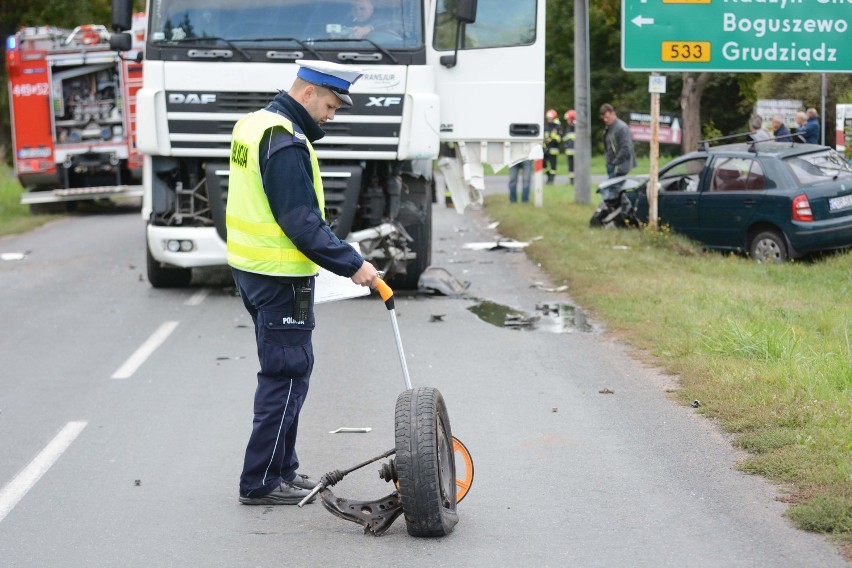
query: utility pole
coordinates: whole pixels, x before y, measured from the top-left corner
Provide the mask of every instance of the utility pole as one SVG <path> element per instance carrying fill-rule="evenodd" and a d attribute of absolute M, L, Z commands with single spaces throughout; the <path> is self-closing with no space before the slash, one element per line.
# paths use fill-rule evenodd
<path fill-rule="evenodd" d="M 591 126 L 590 89 L 589 76 L 590 72 L 589 53 L 589 31 L 588 12 L 589 0 L 574 0 L 574 88 L 576 117 L 575 124 L 575 202 L 582 204 L 591 204 Z"/>

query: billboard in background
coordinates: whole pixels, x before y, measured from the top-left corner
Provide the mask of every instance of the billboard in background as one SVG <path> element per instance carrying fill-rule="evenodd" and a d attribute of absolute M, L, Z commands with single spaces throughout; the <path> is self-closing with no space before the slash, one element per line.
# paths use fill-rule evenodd
<path fill-rule="evenodd" d="M 773 116 L 780 115 L 783 119 L 784 123 L 791 131 L 798 126 L 795 121 L 796 112 L 804 110 L 803 101 L 790 99 L 760 99 L 755 103 L 754 113 L 762 118 L 764 128 L 771 132 L 771 120 Z"/>
<path fill-rule="evenodd" d="M 681 144 L 681 136 L 682 132 L 680 124 L 680 119 L 679 115 L 661 113 L 659 119 L 659 138 L 658 142 L 662 144 Z M 651 114 L 642 112 L 631 111 L 627 122 L 631 133 L 632 140 L 636 141 L 649 142 L 651 138 Z"/>

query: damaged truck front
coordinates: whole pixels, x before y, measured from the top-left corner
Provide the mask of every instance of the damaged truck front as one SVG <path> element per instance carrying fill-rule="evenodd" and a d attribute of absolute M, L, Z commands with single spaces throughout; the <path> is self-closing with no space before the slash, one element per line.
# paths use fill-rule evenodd
<path fill-rule="evenodd" d="M 437 178 L 451 192 L 458 211 L 481 198 L 483 163 L 498 169 L 528 157 L 541 138 L 544 88 L 544 2 L 532 0 L 247 0 L 237 3 L 224 0 L 149 0 L 143 86 L 137 94 L 138 147 L 145 157 L 143 175 L 148 280 L 157 288 L 189 285 L 194 267 L 225 265 L 225 207 L 228 191 L 228 163 L 232 127 L 242 116 L 265 106 L 278 90 L 287 88 L 296 76 L 298 58 L 350 63 L 365 70 L 352 92 L 353 108 L 339 111 L 334 121 L 322 126 L 327 134 L 315 146 L 320 163 L 328 219 L 335 234 L 351 242 L 358 241 L 366 257 L 388 273 L 392 286 L 415 289 L 420 274 L 429 266 L 432 246 L 431 213 Z M 131 1 L 113 0 L 113 25 L 118 32 L 129 28 Z M 356 5 L 368 3 L 373 11 L 369 26 L 359 26 Z M 129 36 L 114 33 L 111 45 L 120 51 L 126 48 Z"/>

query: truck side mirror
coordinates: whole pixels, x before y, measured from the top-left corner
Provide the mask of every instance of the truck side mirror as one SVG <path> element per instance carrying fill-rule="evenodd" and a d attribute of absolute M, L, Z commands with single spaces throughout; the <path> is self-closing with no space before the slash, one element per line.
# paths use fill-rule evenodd
<path fill-rule="evenodd" d="M 465 25 L 475 23 L 477 10 L 477 0 L 457 0 L 455 7 L 454 14 L 456 21 L 456 39 L 454 53 L 451 55 L 444 55 L 440 57 L 440 63 L 447 68 L 451 68 L 455 66 L 457 62 L 458 53 L 463 41 L 463 31 Z"/>
<path fill-rule="evenodd" d="M 477 11 L 477 0 L 457 0 L 455 15 L 458 21 L 466 24 L 475 23 Z"/>
<path fill-rule="evenodd" d="M 109 43 L 111 50 L 118 52 L 123 52 L 130 51 L 132 46 L 132 38 L 129 32 L 122 32 L 120 33 L 115 33 L 110 35 Z"/>
<path fill-rule="evenodd" d="M 119 32 L 123 32 L 131 29 L 132 25 L 132 0 L 112 0 L 111 4 L 112 16 L 112 23 L 113 29 Z"/>

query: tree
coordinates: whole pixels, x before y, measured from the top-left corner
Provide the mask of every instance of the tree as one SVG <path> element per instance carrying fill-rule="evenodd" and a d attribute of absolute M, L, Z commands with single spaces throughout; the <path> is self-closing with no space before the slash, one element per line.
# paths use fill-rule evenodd
<path fill-rule="evenodd" d="M 680 100 L 680 106 L 682 113 L 682 151 L 689 152 L 697 148 L 702 129 L 701 120 L 701 100 L 705 89 L 710 80 L 710 73 L 705 72 L 699 73 L 687 72 L 682 74 L 682 82 Z"/>

